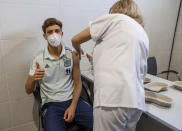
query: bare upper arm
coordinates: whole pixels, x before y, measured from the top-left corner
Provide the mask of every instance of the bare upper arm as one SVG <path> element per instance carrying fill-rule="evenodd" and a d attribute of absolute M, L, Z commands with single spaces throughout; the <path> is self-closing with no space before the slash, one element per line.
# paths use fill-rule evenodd
<path fill-rule="evenodd" d="M 81 78 L 80 67 L 80 63 L 79 56 L 76 51 L 74 51 L 72 52 L 73 64 L 73 79 L 75 82 L 79 80 Z"/>

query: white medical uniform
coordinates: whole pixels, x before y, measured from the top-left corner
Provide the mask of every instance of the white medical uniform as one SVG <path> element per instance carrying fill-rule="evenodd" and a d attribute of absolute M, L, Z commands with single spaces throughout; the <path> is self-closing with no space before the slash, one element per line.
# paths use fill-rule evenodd
<path fill-rule="evenodd" d="M 144 92 L 143 81 L 147 72 L 147 61 L 149 46 L 149 42 L 148 37 L 142 26 L 130 17 L 122 14 L 107 14 L 90 23 L 90 31 L 92 39 L 96 42 L 93 53 L 94 77 L 94 123 L 97 123 L 102 113 L 95 110 L 103 110 L 103 113 L 108 112 L 108 110 L 104 110 L 103 107 L 111 109 L 111 113 L 113 107 L 120 108 L 124 111 L 128 109 L 132 109 L 126 114 L 132 114 L 133 110 L 134 109 L 138 111 L 145 111 L 145 99 Z M 99 127 L 98 128 L 99 124 L 94 124 L 94 131 L 113 131 L 111 129 L 103 127 L 103 129 Z M 107 121 L 107 117 L 102 121 Z M 137 122 L 139 118 L 136 118 L 136 122 Z"/>

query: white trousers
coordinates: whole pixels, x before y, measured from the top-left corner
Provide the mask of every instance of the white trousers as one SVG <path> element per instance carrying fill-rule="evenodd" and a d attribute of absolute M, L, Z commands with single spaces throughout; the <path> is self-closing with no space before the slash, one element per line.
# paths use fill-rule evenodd
<path fill-rule="evenodd" d="M 143 112 L 137 109 L 128 108 L 114 107 L 97 107 L 95 108 L 94 109 L 94 131 L 135 131 L 136 125 L 142 113 Z"/>

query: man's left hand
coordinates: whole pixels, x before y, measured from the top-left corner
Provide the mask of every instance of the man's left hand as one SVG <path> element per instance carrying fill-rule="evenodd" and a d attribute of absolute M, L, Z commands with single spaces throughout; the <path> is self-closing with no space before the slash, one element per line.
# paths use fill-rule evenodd
<path fill-rule="evenodd" d="M 66 110 L 64 114 L 64 120 L 67 122 L 72 122 L 75 116 L 75 106 L 74 108 L 71 104 Z"/>

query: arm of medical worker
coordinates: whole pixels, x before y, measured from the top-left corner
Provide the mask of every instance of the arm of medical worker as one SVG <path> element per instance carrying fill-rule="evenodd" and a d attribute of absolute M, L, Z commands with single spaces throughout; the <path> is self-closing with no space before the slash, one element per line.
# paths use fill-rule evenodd
<path fill-rule="evenodd" d="M 73 119 L 75 115 L 75 112 L 78 100 L 79 99 L 82 88 L 81 76 L 80 69 L 79 60 L 79 56 L 77 52 L 75 51 L 73 51 L 72 55 L 74 67 L 73 65 L 73 74 L 74 86 L 73 95 L 72 102 L 65 112 L 64 117 L 65 121 L 67 122 L 71 122 Z"/>
<path fill-rule="evenodd" d="M 81 44 L 91 39 L 90 28 L 88 27 L 81 32 L 76 35 L 72 38 L 72 44 L 75 49 L 76 49 L 79 54 L 80 57 L 81 55 L 81 49 L 80 44 Z"/>
<path fill-rule="evenodd" d="M 36 85 L 36 81 L 37 83 L 40 79 L 41 81 L 44 75 L 45 70 L 44 69 L 40 69 L 40 66 L 38 62 L 36 62 L 36 68 L 35 72 L 33 76 L 29 75 L 25 85 L 25 89 L 27 94 L 31 94 L 34 90 Z"/>

